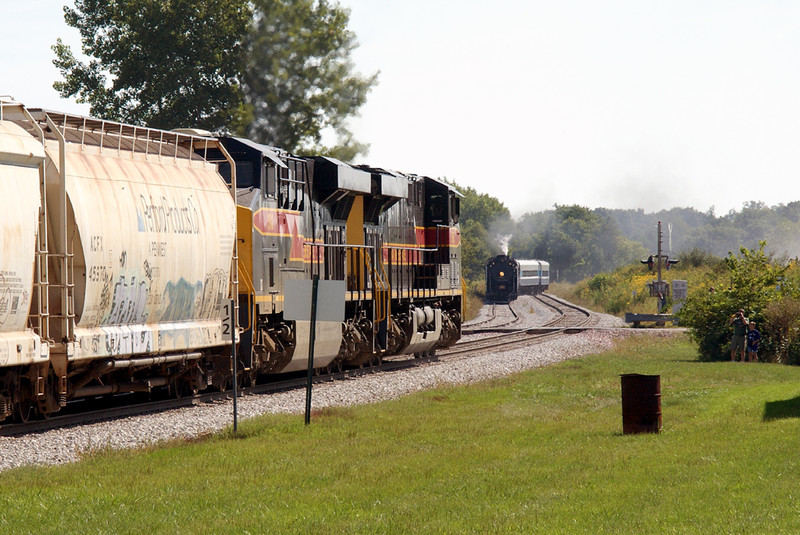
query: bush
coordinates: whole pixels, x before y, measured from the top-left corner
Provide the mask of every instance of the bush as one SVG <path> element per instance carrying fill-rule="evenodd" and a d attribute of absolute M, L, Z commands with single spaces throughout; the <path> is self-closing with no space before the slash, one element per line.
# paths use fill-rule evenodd
<path fill-rule="evenodd" d="M 692 338 L 698 345 L 701 360 L 726 360 L 731 357 L 727 347 L 731 332 L 729 320 L 733 313 L 740 308 L 744 308 L 751 319 L 759 323 L 763 313 L 770 303 L 778 301 L 789 294 L 792 285 L 778 283 L 784 281 L 787 267 L 766 256 L 763 251 L 766 244 L 762 242 L 758 250 L 741 249 L 739 255 L 730 254 L 724 261 L 726 272 L 712 285 L 719 290 L 700 290 L 691 294 L 678 315 L 681 324 L 689 327 Z M 775 350 L 774 341 L 764 339 L 762 345 L 765 349 L 764 353 Z"/>
<path fill-rule="evenodd" d="M 705 266 L 712 267 L 719 265 L 723 260 L 709 252 L 696 247 L 691 250 L 680 254 L 678 258 L 681 266 L 685 268 L 692 267 L 696 268 Z"/>
<path fill-rule="evenodd" d="M 763 325 L 760 330 L 762 336 L 761 357 L 773 362 L 778 362 L 795 365 L 800 364 L 800 331 L 797 327 L 800 323 L 800 300 L 788 296 L 768 304 L 763 313 Z"/>

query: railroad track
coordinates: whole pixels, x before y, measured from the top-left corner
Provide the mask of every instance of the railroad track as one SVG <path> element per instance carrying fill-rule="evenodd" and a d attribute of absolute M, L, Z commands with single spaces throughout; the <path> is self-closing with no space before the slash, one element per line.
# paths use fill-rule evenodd
<path fill-rule="evenodd" d="M 454 347 L 438 351 L 438 356 L 442 359 L 457 356 L 465 356 L 488 351 L 507 350 L 523 347 L 542 342 L 556 336 L 562 336 L 579 332 L 591 321 L 591 312 L 555 297 L 545 294 L 539 294 L 533 298 L 555 312 L 558 316 L 540 326 L 523 328 L 510 328 L 504 324 L 477 328 L 473 324 L 461 332 L 465 334 L 483 335 L 478 338 L 461 339 Z"/>
<path fill-rule="evenodd" d="M 559 316 L 540 327 L 516 328 L 510 326 L 524 318 L 509 305 L 492 305 L 489 319 L 470 325 L 464 332 L 481 332 L 485 334 L 480 338 L 465 337 L 451 348 L 437 350 L 436 354 L 417 358 L 412 356 L 393 357 L 373 366 L 345 370 L 337 372 L 316 374 L 313 379 L 315 384 L 347 379 L 374 373 L 388 373 L 441 360 L 463 358 L 477 354 L 501 350 L 508 350 L 543 342 L 553 337 L 575 333 L 590 320 L 591 313 L 552 296 L 542 295 L 536 299 L 556 312 Z M 98 408 L 87 408 L 87 401 L 81 400 L 66 408 L 64 412 L 43 420 L 34 420 L 23 423 L 11 423 L 0 425 L 0 436 L 23 435 L 151 413 L 155 413 L 233 399 L 233 392 L 229 390 L 221 392 L 207 392 L 174 399 L 166 399 Z M 307 376 L 302 373 L 281 380 L 239 389 L 239 396 L 262 395 L 303 388 L 307 386 Z M 501 323 L 481 329 L 474 328 L 499 319 Z"/>
<path fill-rule="evenodd" d="M 93 408 L 90 402 L 95 400 L 78 400 L 63 411 L 45 419 L 28 421 L 23 423 L 6 423 L 0 426 L 0 436 L 15 436 L 43 432 L 55 429 L 88 424 L 146 414 L 155 413 L 233 399 L 233 390 L 200 393 L 177 398 L 144 401 L 130 404 L 122 404 L 122 395 L 113 400 L 114 406 Z M 439 360 L 436 355 L 416 357 L 409 355 L 390 359 L 376 365 L 349 369 L 331 373 L 316 373 L 313 378 L 314 384 L 347 379 L 375 373 L 397 371 Z M 254 395 L 265 395 L 307 387 L 307 375 L 299 372 L 290 377 L 249 387 L 238 388 L 239 397 Z"/>
<path fill-rule="evenodd" d="M 503 304 L 492 303 L 488 305 L 490 308 L 489 317 L 483 320 L 465 323 L 463 327 L 468 331 L 475 328 L 492 324 L 492 327 L 501 327 L 510 325 L 520 320 L 520 315 L 514 309 L 510 303 Z M 507 312 L 510 312 L 510 317 Z"/>
<path fill-rule="evenodd" d="M 552 327 L 558 326 L 573 327 L 582 327 L 587 325 L 591 320 L 592 316 L 591 312 L 578 306 L 548 294 L 543 293 L 535 296 L 535 299 L 547 307 L 557 312 L 558 316 L 556 318 L 545 324 L 545 326 Z"/>

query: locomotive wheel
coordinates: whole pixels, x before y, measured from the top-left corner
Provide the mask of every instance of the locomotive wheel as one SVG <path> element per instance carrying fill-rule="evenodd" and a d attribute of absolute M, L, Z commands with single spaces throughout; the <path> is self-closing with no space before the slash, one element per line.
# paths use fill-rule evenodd
<path fill-rule="evenodd" d="M 340 359 L 336 359 L 327 366 L 326 371 L 328 374 L 341 373 L 343 370 L 343 363 Z"/>
<path fill-rule="evenodd" d="M 256 386 L 257 382 L 257 373 L 255 370 L 251 370 L 247 372 L 246 371 L 244 383 L 246 387 L 252 387 Z"/>

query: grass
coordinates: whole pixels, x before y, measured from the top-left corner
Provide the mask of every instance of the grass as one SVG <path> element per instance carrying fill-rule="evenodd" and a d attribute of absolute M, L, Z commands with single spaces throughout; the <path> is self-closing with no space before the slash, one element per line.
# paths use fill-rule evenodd
<path fill-rule="evenodd" d="M 800 441 L 800 369 L 777 364 L 697 363 L 693 347 L 683 339 L 667 342 L 662 338 L 637 337 L 621 343 L 615 351 L 468 387 L 446 388 L 412 394 L 399 400 L 360 407 L 325 410 L 313 416 L 311 427 L 303 427 L 302 416 L 269 416 L 241 423 L 238 439 L 228 434 L 141 451 L 96 453 L 76 465 L 20 469 L 0 474 L 0 533 L 540 533 L 797 533 L 800 529 L 800 464 L 796 447 Z M 620 373 L 661 374 L 663 432 L 656 435 L 621 435 Z"/>

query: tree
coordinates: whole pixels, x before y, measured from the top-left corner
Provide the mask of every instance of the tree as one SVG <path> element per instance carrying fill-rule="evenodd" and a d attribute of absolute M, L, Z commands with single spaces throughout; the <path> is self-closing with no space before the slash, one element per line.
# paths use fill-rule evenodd
<path fill-rule="evenodd" d="M 462 219 L 472 220 L 481 223 L 486 230 L 496 228 L 498 233 L 510 233 L 513 227 L 509 210 L 503 203 L 496 198 L 486 194 L 479 194 L 473 187 L 462 187 L 445 179 L 450 184 L 463 194 L 460 213 Z"/>
<path fill-rule="evenodd" d="M 644 251 L 639 244 L 623 237 L 615 220 L 599 209 L 594 211 L 578 205 L 557 205 L 547 218 L 536 218 L 528 215 L 519 227 L 522 231 L 515 234 L 510 244 L 513 256 L 524 258 L 538 258 L 550 261 L 552 273 L 557 272 L 569 281 L 576 281 L 602 271 L 610 270 L 633 260 Z"/>
<path fill-rule="evenodd" d="M 473 188 L 469 187 L 463 188 L 453 182 L 447 181 L 465 196 L 461 199 L 460 221 L 462 240 L 462 272 L 465 279 L 469 281 L 482 281 L 487 260 L 492 257 L 502 253 L 501 240 L 502 236 L 511 232 L 512 223 L 509 210 L 499 200 L 486 194 L 480 194 Z"/>
<path fill-rule="evenodd" d="M 190 126 L 214 130 L 224 128 L 240 119 L 243 96 L 238 83 L 243 51 L 243 40 L 252 17 L 248 4 L 239 0 L 129 0 L 125 2 L 106 2 L 98 0 L 76 0 L 74 9 L 64 7 L 66 23 L 80 31 L 83 51 L 90 58 L 87 64 L 76 59 L 70 48 L 59 39 L 53 49 L 56 54 L 55 64 L 65 79 L 53 84 L 63 98 L 77 96 L 77 102 L 91 104 L 90 114 L 100 118 L 167 129 Z"/>
<path fill-rule="evenodd" d="M 462 244 L 462 275 L 467 281 L 480 283 L 484 278 L 485 268 L 488 259 L 501 253 L 499 247 L 493 243 L 484 227 L 479 221 L 469 220 L 462 220 L 461 226 Z"/>
<path fill-rule="evenodd" d="M 249 34 L 243 83 L 247 103 L 254 118 L 244 132 L 250 138 L 295 152 L 311 151 L 322 152 L 347 161 L 366 151 L 367 146 L 356 142 L 348 129 L 347 118 L 356 113 L 366 100 L 367 93 L 377 81 L 377 73 L 367 77 L 354 73 L 350 54 L 357 46 L 355 35 L 347 29 L 350 11 L 326 0 L 254 0 L 254 23 Z M 338 136 L 338 146 L 330 148 L 320 147 L 325 129 L 330 129 Z"/>

